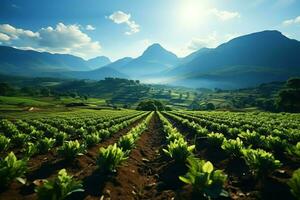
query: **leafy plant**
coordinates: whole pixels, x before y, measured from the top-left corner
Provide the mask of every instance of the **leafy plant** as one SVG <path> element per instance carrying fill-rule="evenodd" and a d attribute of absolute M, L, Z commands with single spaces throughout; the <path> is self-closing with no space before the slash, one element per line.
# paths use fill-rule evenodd
<path fill-rule="evenodd" d="M 8 185 L 11 181 L 16 180 L 24 184 L 26 182 L 24 178 L 23 177 L 26 172 L 27 168 L 27 161 L 25 160 L 18 160 L 13 152 L 11 152 L 4 158 L 6 159 L 1 159 L 0 157 L 0 187 L 4 187 Z"/>
<path fill-rule="evenodd" d="M 298 169 L 294 171 L 292 177 L 288 182 L 289 183 L 287 183 L 290 188 L 291 193 L 295 196 L 295 198 L 299 200 L 300 198 L 300 169 Z"/>
<path fill-rule="evenodd" d="M 172 158 L 177 162 L 185 162 L 188 156 L 192 155 L 193 150 L 195 149 L 195 145 L 188 146 L 187 142 L 182 138 L 179 138 L 172 142 L 166 147 L 168 147 L 167 151 L 166 149 L 163 149 L 163 150 L 166 154 Z"/>
<path fill-rule="evenodd" d="M 55 179 L 51 180 L 46 180 L 37 183 L 37 187 L 35 189 L 35 193 L 36 191 L 39 200 L 63 200 L 71 194 L 77 192 L 83 192 L 83 185 L 78 181 L 74 180 L 72 176 L 68 175 L 66 170 L 65 169 L 61 169 L 58 173 L 58 175 Z"/>
<path fill-rule="evenodd" d="M 268 148 L 269 149 L 275 152 L 281 153 L 281 152 L 285 151 L 285 150 L 288 146 L 288 144 L 286 140 L 282 139 L 279 138 L 281 137 L 275 136 L 270 135 L 266 137 L 265 140 L 266 145 Z M 299 151 L 300 149 L 300 144 L 299 146 Z"/>
<path fill-rule="evenodd" d="M 251 145 L 253 145 L 257 147 L 260 143 L 261 145 L 261 141 L 260 134 L 257 134 L 259 133 L 252 131 L 254 132 L 250 132 L 248 129 L 246 132 L 243 132 L 238 135 L 238 136 L 244 140 L 246 144 Z"/>
<path fill-rule="evenodd" d="M 26 146 L 23 148 L 24 156 L 28 158 L 29 158 L 38 153 L 37 145 L 34 144 L 30 142 L 28 142 Z"/>
<path fill-rule="evenodd" d="M 64 132 L 61 131 L 59 132 L 55 135 L 56 144 L 60 146 L 64 144 L 62 143 L 64 143 L 67 138 L 68 140 L 68 134 Z"/>
<path fill-rule="evenodd" d="M 40 153 L 47 153 L 54 145 L 56 140 L 52 138 L 48 138 L 46 137 L 42 139 L 38 142 L 37 147 Z"/>
<path fill-rule="evenodd" d="M 85 141 L 88 147 L 94 146 L 94 145 L 98 144 L 101 140 L 101 139 L 98 133 L 91 133 L 93 134 L 89 134 L 85 136 Z"/>
<path fill-rule="evenodd" d="M 0 152 L 5 151 L 7 150 L 10 144 L 10 142 L 11 140 L 3 135 L 0 135 Z"/>
<path fill-rule="evenodd" d="M 194 191 L 198 193 L 207 198 L 215 198 L 221 196 L 228 196 L 227 192 L 222 188 L 224 188 L 224 184 L 227 178 L 227 176 L 220 170 L 214 170 L 214 168 L 211 162 L 198 159 L 193 157 L 189 157 L 187 160 L 189 169 L 186 175 L 184 176 L 180 176 L 179 179 L 185 183 L 190 184 L 193 186 Z"/>
<path fill-rule="evenodd" d="M 241 151 L 244 147 L 243 142 L 239 139 L 241 138 L 238 138 L 234 140 L 233 139 L 229 139 L 229 140 L 224 139 L 223 143 L 221 147 L 226 153 L 234 157 L 239 157 L 241 155 Z"/>
<path fill-rule="evenodd" d="M 85 152 L 85 146 L 80 144 L 77 140 L 73 141 L 68 141 L 63 144 L 58 150 L 58 154 L 66 160 L 68 161 L 72 161 L 76 156 L 81 155 Z"/>
<path fill-rule="evenodd" d="M 296 157 L 300 158 L 300 142 L 299 142 L 295 145 L 287 147 L 287 153 L 292 156 L 296 156 Z"/>
<path fill-rule="evenodd" d="M 225 138 L 223 134 L 221 133 L 211 133 L 207 135 L 207 137 L 208 143 L 214 147 L 221 147 L 221 145 L 222 145 Z"/>
<path fill-rule="evenodd" d="M 118 146 L 124 150 L 124 151 L 131 150 L 135 145 L 135 139 L 133 135 L 134 134 L 128 134 L 123 136 L 119 139 L 118 144 Z"/>
<path fill-rule="evenodd" d="M 13 146 L 19 147 L 25 145 L 29 138 L 30 137 L 26 134 L 22 133 L 18 133 L 12 136 L 12 143 L 15 145 Z"/>
<path fill-rule="evenodd" d="M 244 160 L 249 167 L 252 173 L 258 177 L 262 177 L 266 176 L 271 173 L 276 169 L 280 167 L 281 165 L 280 161 L 275 159 L 273 155 L 274 154 L 272 154 L 261 149 L 255 149 L 257 150 L 249 149 L 243 149 L 242 151 Z"/>
<path fill-rule="evenodd" d="M 105 171 L 114 172 L 116 168 L 122 161 L 127 159 L 126 154 L 128 154 L 121 149 L 122 148 L 117 147 L 117 146 L 116 142 L 114 145 L 110 145 L 106 148 L 100 148 L 99 151 L 96 162 L 102 171 Z"/>

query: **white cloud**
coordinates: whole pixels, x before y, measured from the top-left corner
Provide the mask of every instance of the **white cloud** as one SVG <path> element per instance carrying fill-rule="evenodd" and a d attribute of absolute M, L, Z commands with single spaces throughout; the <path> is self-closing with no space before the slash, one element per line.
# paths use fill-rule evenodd
<path fill-rule="evenodd" d="M 3 41 L 9 41 L 10 39 L 11 38 L 7 35 L 3 33 L 0 33 L 0 42 Z"/>
<path fill-rule="evenodd" d="M 121 11 L 116 11 L 108 17 L 111 20 L 115 23 L 118 24 L 127 24 L 128 28 L 129 26 L 129 31 L 126 31 L 125 34 L 127 35 L 131 35 L 140 31 L 140 27 L 135 21 L 131 20 L 131 15 L 129 14 L 127 14 Z"/>
<path fill-rule="evenodd" d="M 300 16 L 297 17 L 292 19 L 290 19 L 283 21 L 283 23 L 282 24 L 287 26 L 290 25 L 296 24 L 300 24 Z"/>
<path fill-rule="evenodd" d="M 94 41 L 86 34 L 81 31 L 79 25 L 66 25 L 62 23 L 58 23 L 55 28 L 50 26 L 46 28 L 42 28 L 36 32 L 30 30 L 26 30 L 14 27 L 8 24 L 4 24 L 0 25 L 0 39 L 4 45 L 13 46 L 19 48 L 30 48 L 34 50 L 43 51 L 47 51 L 53 53 L 66 53 L 76 55 L 85 58 L 90 58 L 99 55 L 101 47 L 98 41 Z"/>
<path fill-rule="evenodd" d="M 94 31 L 96 28 L 94 26 L 90 25 L 86 25 L 85 29 L 90 31 Z"/>
<path fill-rule="evenodd" d="M 218 10 L 219 9 L 213 8 L 215 9 L 211 9 L 210 12 L 211 13 L 216 16 L 216 17 L 222 21 L 225 21 L 230 20 L 236 18 L 240 18 L 240 14 L 238 12 L 234 12 Z"/>
<path fill-rule="evenodd" d="M 193 51 L 198 50 L 205 47 L 212 48 L 216 47 L 219 43 L 216 32 L 213 32 L 213 33 L 205 37 L 200 37 L 194 38 L 188 43 L 187 48 L 188 50 Z"/>

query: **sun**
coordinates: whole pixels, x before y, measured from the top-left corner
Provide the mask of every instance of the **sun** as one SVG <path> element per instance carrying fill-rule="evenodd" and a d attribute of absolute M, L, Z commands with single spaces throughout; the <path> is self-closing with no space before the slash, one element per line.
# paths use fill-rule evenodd
<path fill-rule="evenodd" d="M 178 17 L 178 19 L 181 23 L 182 24 L 186 26 L 195 26 L 201 23 L 205 20 L 205 10 L 207 6 L 208 5 L 204 2 L 206 1 L 192 0 L 185 0 L 180 4 L 177 15 Z"/>

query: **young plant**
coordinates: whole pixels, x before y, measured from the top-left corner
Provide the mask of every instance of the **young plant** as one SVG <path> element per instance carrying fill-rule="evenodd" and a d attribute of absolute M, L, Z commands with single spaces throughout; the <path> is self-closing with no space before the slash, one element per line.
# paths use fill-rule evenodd
<path fill-rule="evenodd" d="M 122 161 L 127 159 L 126 154 L 128 154 L 121 149 L 122 148 L 117 147 L 117 146 L 116 142 L 114 145 L 110 145 L 106 148 L 100 148 L 97 158 L 96 162 L 102 171 L 106 172 L 106 171 L 110 172 L 114 172 L 116 169 L 116 168 Z"/>
<path fill-rule="evenodd" d="M 275 159 L 273 155 L 273 154 L 270 153 L 260 149 L 252 150 L 254 149 L 243 149 L 242 151 L 243 157 L 246 163 L 249 167 L 252 173 L 258 177 L 264 177 L 268 175 L 281 166 L 281 165 L 280 161 Z"/>
<path fill-rule="evenodd" d="M 21 147 L 25 145 L 29 138 L 30 137 L 26 134 L 22 133 L 18 133 L 18 134 L 13 135 L 12 139 L 12 143 L 13 143 L 15 147 Z"/>
<path fill-rule="evenodd" d="M 0 135 L 0 152 L 5 151 L 7 150 L 10 144 L 10 142 L 11 140 L 3 135 Z"/>
<path fill-rule="evenodd" d="M 197 193 L 208 199 L 220 197 L 218 196 L 228 196 L 227 192 L 222 188 L 224 188 L 224 184 L 227 178 L 227 176 L 220 170 L 214 170 L 214 168 L 211 162 L 198 159 L 193 157 L 189 157 L 187 160 L 188 162 L 188 166 L 189 170 L 185 176 L 180 176 L 179 179 L 185 183 L 190 184 L 193 186 L 193 190 Z"/>
<path fill-rule="evenodd" d="M 262 143 L 260 142 L 262 142 L 260 137 L 261 135 L 256 132 L 251 132 L 248 130 L 245 132 L 243 132 L 238 135 L 238 136 L 244 140 L 246 144 L 255 146 L 256 147 Z"/>
<path fill-rule="evenodd" d="M 128 134 L 123 136 L 119 139 L 118 144 L 118 146 L 124 151 L 130 150 L 134 148 L 135 144 L 135 139 L 133 135 L 134 134 Z"/>
<path fill-rule="evenodd" d="M 300 158 L 300 142 L 297 143 L 297 144 L 293 146 L 287 147 L 287 153 L 292 156 L 294 156 L 298 158 Z"/>
<path fill-rule="evenodd" d="M 98 144 L 101 140 L 101 139 L 98 133 L 91 133 L 93 134 L 89 134 L 85 136 L 85 141 L 88 147 L 94 146 L 94 145 Z"/>
<path fill-rule="evenodd" d="M 216 147 L 220 148 L 223 143 L 223 142 L 225 139 L 224 135 L 221 133 L 211 133 L 207 135 L 207 139 L 208 143 L 214 147 Z"/>
<path fill-rule="evenodd" d="M 25 160 L 18 160 L 13 152 L 11 152 L 4 158 L 6 159 L 1 159 L 0 157 L 0 187 L 5 187 L 14 180 L 17 180 L 22 183 L 25 184 L 26 180 L 23 177 L 26 172 L 27 168 L 27 161 Z"/>
<path fill-rule="evenodd" d="M 42 139 L 38 142 L 37 147 L 40 153 L 42 153 L 42 154 L 46 153 L 53 147 L 55 143 L 55 139 L 51 138 L 48 138 L 46 137 Z"/>
<path fill-rule="evenodd" d="M 64 132 L 61 131 L 59 132 L 55 135 L 56 144 L 59 146 L 63 145 L 63 143 L 64 143 L 67 138 L 68 140 L 68 134 Z"/>
<path fill-rule="evenodd" d="M 239 139 L 241 138 L 238 138 L 234 140 L 233 139 L 229 139 L 229 140 L 224 139 L 223 143 L 221 147 L 228 155 L 238 158 L 241 154 L 241 151 L 244 147 L 243 142 Z"/>
<path fill-rule="evenodd" d="M 168 127 L 170 126 L 165 126 L 164 129 L 167 134 L 168 132 L 167 139 L 167 140 L 170 144 L 170 142 L 174 142 L 174 141 L 183 137 L 181 133 L 178 132 L 176 128 Z"/>
<path fill-rule="evenodd" d="M 195 149 L 195 145 L 188 146 L 187 142 L 182 138 L 179 138 L 172 142 L 168 145 L 168 149 L 163 149 L 163 150 L 166 154 L 177 162 L 185 162 L 186 159 L 191 155 L 192 155 L 193 150 Z"/>
<path fill-rule="evenodd" d="M 62 157 L 66 159 L 64 160 L 70 161 L 74 160 L 76 157 L 77 156 L 82 155 L 85 151 L 85 146 L 80 144 L 77 140 L 73 141 L 69 141 L 65 142 L 58 150 L 58 154 Z"/>
<path fill-rule="evenodd" d="M 72 176 L 68 175 L 66 170 L 65 169 L 61 169 L 58 173 L 58 175 L 55 179 L 51 180 L 45 180 L 41 182 L 36 183 L 37 187 L 35 189 L 35 193 L 36 191 L 39 200 L 63 200 L 67 197 L 73 193 L 78 192 L 83 192 L 83 186 L 80 181 L 78 181 L 74 180 Z"/>
<path fill-rule="evenodd" d="M 34 144 L 30 142 L 28 142 L 26 146 L 23 148 L 24 156 L 27 158 L 29 158 L 38 153 L 38 150 L 37 145 Z"/>
<path fill-rule="evenodd" d="M 290 188 L 291 193 L 293 194 L 295 198 L 299 200 L 300 198 L 300 169 L 297 169 L 297 170 L 293 172 L 292 178 L 287 182 L 289 183 L 287 183 Z"/>
<path fill-rule="evenodd" d="M 270 135 L 266 137 L 265 140 L 266 145 L 268 148 L 269 149 L 277 153 L 281 153 L 285 151 L 285 150 L 288 146 L 288 144 L 286 140 L 282 139 L 279 138 L 281 137 L 275 136 Z"/>

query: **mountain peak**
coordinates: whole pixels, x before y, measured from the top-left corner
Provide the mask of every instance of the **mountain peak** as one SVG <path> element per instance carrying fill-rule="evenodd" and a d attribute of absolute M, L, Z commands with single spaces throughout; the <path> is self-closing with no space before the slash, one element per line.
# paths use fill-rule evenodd
<path fill-rule="evenodd" d="M 177 56 L 173 53 L 169 51 L 164 48 L 158 43 L 153 43 L 155 44 L 150 45 L 143 53 L 141 57 L 145 58 L 149 58 L 166 57 L 171 57 L 175 59 L 177 59 Z"/>

